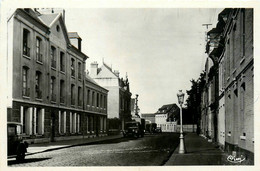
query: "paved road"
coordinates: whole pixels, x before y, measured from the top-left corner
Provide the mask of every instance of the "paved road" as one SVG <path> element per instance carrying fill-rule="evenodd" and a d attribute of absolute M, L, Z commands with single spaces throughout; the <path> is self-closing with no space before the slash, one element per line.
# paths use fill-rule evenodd
<path fill-rule="evenodd" d="M 26 156 L 24 163 L 18 163 L 14 160 L 8 160 L 8 165 L 12 167 L 31 166 L 156 166 L 163 165 L 169 158 L 175 149 L 178 145 L 179 141 L 179 135 L 174 133 L 162 133 L 164 134 L 145 135 L 145 137 L 137 139 L 129 138 L 122 138 L 113 140 L 109 140 L 90 145 L 79 146 L 68 148 L 47 152 Z"/>

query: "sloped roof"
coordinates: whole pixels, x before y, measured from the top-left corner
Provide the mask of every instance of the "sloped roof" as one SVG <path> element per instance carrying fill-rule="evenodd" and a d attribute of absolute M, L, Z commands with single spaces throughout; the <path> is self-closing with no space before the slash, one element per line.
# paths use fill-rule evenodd
<path fill-rule="evenodd" d="M 142 116 L 140 117 L 155 117 L 155 113 L 144 113 L 140 115 Z"/>
<path fill-rule="evenodd" d="M 87 73 L 86 76 L 86 80 L 93 83 L 93 84 L 97 84 L 98 86 L 98 83 L 93 80 L 95 79 L 92 79 Z"/>
<path fill-rule="evenodd" d="M 80 38 L 80 37 L 77 32 L 68 32 L 68 37 L 71 38 Z"/>
<path fill-rule="evenodd" d="M 43 14 L 38 17 L 46 24 L 46 25 L 50 27 L 52 22 L 56 19 L 58 15 L 61 15 L 58 13 L 53 13 L 51 14 Z"/>
<path fill-rule="evenodd" d="M 43 25 L 44 27 L 49 28 L 47 26 L 42 20 L 37 17 L 39 17 L 35 11 L 30 8 L 18 8 L 17 11 L 23 11 L 24 12 L 39 23 Z"/>

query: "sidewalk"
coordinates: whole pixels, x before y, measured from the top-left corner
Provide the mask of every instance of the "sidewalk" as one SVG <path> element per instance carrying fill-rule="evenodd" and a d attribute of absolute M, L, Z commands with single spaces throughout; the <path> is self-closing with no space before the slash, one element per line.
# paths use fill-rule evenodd
<path fill-rule="evenodd" d="M 178 154 L 179 147 L 177 147 L 172 155 L 165 165 L 167 166 L 178 165 L 220 165 L 224 164 L 223 161 L 224 156 L 225 156 L 224 152 L 223 152 L 205 139 L 201 137 L 194 133 L 187 133 L 185 137 L 185 141 L 186 153 L 184 154 Z"/>
<path fill-rule="evenodd" d="M 39 153 L 65 148 L 82 145 L 85 145 L 97 142 L 99 142 L 107 140 L 117 139 L 122 137 L 122 135 L 120 134 L 118 135 L 113 135 L 101 137 L 89 138 L 82 139 L 68 140 L 54 142 L 44 143 L 34 144 L 30 144 L 27 150 L 27 151 L 26 155 L 30 155 L 34 154 Z"/>

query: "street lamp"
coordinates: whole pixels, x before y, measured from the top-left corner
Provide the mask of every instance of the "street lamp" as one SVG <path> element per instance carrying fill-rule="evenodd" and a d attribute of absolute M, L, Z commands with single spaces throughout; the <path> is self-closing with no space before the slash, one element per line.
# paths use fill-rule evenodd
<path fill-rule="evenodd" d="M 180 130 L 180 139 L 179 150 L 179 154 L 183 154 L 187 151 L 185 149 L 184 138 L 183 134 L 182 119 L 182 106 L 184 99 L 184 92 L 183 94 L 182 90 L 179 90 L 178 94 L 177 92 L 178 101 L 179 105 L 180 103 L 180 125 L 181 123 Z"/>

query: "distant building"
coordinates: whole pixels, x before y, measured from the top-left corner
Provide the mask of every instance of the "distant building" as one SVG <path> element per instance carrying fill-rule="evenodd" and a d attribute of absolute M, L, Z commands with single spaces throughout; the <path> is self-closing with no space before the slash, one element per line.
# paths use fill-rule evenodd
<path fill-rule="evenodd" d="M 155 122 L 157 125 L 158 128 L 159 126 L 162 130 L 162 132 L 176 132 L 177 128 L 177 122 L 180 110 L 178 106 L 175 104 L 167 104 L 169 105 L 164 105 L 160 108 L 158 110 L 155 114 Z"/>
<path fill-rule="evenodd" d="M 144 118 L 147 122 L 151 123 L 155 123 L 155 113 L 143 113 L 142 115 L 141 113 L 141 118 Z"/>
<path fill-rule="evenodd" d="M 108 104 L 107 108 L 108 118 L 116 118 L 120 119 L 121 123 L 121 124 L 118 129 L 120 129 L 124 128 L 124 123 L 127 121 L 131 120 L 131 109 L 130 111 L 131 103 L 131 91 L 130 93 L 128 78 L 124 79 L 119 77 L 119 71 L 112 71 L 112 68 L 107 65 L 104 62 L 103 64 L 99 69 L 98 64 L 99 63 L 93 62 L 91 65 L 90 76 L 100 85 L 108 90 L 109 90 L 108 95 Z"/>
<path fill-rule="evenodd" d="M 85 138 L 98 135 L 105 135 L 106 125 L 107 112 L 94 105 L 91 109 L 87 107 L 85 100 L 85 86 L 89 87 L 88 83 L 85 83 L 85 62 L 88 58 L 80 49 L 81 41 L 76 44 L 72 45 L 64 22 L 65 12 L 61 13 L 56 13 L 53 11 L 41 14 L 38 10 L 27 9 L 17 9 L 10 17 L 8 21 L 8 54 L 7 58 L 8 76 L 8 92 L 7 121 L 22 123 L 22 136 L 30 143 L 34 143 L 56 141 L 66 139 L 72 139 Z M 100 92 L 103 96 L 107 97 L 107 90 L 97 85 L 94 85 L 94 91 Z M 94 127 L 88 131 L 91 124 Z M 79 35 L 76 39 L 80 40 Z"/>

